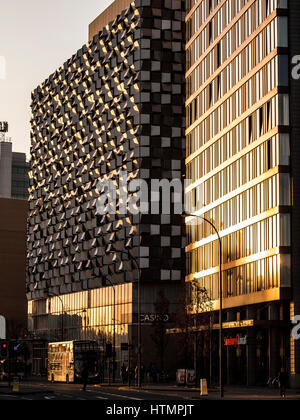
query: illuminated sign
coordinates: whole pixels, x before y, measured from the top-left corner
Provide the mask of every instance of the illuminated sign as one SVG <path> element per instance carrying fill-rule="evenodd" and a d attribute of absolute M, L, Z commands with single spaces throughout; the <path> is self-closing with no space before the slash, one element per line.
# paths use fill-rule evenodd
<path fill-rule="evenodd" d="M 236 321 L 228 322 L 224 322 L 224 328 L 241 328 L 254 326 L 254 320 L 245 320 L 241 321 Z"/>
<path fill-rule="evenodd" d="M 229 338 L 224 338 L 224 345 L 227 346 L 238 346 L 238 337 L 233 338 L 231 337 Z"/>
<path fill-rule="evenodd" d="M 231 346 L 246 345 L 247 343 L 247 338 L 246 336 L 242 337 L 236 336 L 238 337 L 231 338 L 233 337 L 228 338 L 224 338 L 224 345 L 227 346 Z"/>
<path fill-rule="evenodd" d="M 168 314 L 159 314 L 151 313 L 147 313 L 145 314 L 141 314 L 141 322 L 147 322 L 151 323 L 159 321 L 162 322 L 169 322 L 170 320 L 170 315 Z"/>
<path fill-rule="evenodd" d="M 5 133 L 9 132 L 8 131 L 8 122 L 0 122 L 0 132 Z"/>
<path fill-rule="evenodd" d="M 245 336 L 243 337 L 239 337 L 238 344 L 241 345 L 246 345 L 247 343 L 247 337 Z"/>

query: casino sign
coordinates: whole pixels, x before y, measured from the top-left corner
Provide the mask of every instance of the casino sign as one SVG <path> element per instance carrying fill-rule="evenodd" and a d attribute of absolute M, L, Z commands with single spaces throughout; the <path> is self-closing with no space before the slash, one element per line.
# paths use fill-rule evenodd
<path fill-rule="evenodd" d="M 141 322 L 143 323 L 147 323 L 162 322 L 169 322 L 170 320 L 170 315 L 168 314 L 163 314 L 147 313 L 143 313 L 145 314 L 141 314 Z"/>

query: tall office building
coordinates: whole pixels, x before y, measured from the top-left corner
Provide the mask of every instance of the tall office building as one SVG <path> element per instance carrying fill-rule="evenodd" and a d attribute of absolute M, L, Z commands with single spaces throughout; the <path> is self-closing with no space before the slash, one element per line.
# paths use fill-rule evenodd
<path fill-rule="evenodd" d="M 0 197 L 22 199 L 28 199 L 28 190 L 29 182 L 28 177 L 29 165 L 26 159 L 26 153 L 12 152 L 12 143 L 11 138 L 7 137 L 8 127 L 8 123 L 0 123 Z"/>
<path fill-rule="evenodd" d="M 26 297 L 24 280 L 26 275 L 26 246 L 27 212 L 28 210 L 26 198 L 29 195 L 25 189 L 28 182 L 26 155 L 12 152 L 12 144 L 11 139 L 7 137 L 8 127 L 8 123 L 4 122 L 0 122 L 0 274 L 0 314 L 6 319 L 6 324 L 7 338 L 18 337 L 22 335 L 27 324 L 26 307 Z M 22 183 L 22 190 L 15 191 L 13 183 L 14 175 L 14 168 L 24 168 L 24 171 L 19 179 Z M 19 198 L 22 200 L 14 200 L 14 198 Z"/>
<path fill-rule="evenodd" d="M 27 326 L 27 304 L 25 283 L 26 271 L 26 240 L 27 226 L 28 204 L 26 200 L 18 200 L 0 197 L 0 315 L 5 317 L 7 338 L 12 339 L 18 338 L 24 336 L 24 332 Z"/>
<path fill-rule="evenodd" d="M 186 190 L 189 202 L 189 210 L 210 220 L 218 230 L 222 241 L 224 330 L 225 338 L 243 337 L 238 347 L 231 346 L 237 340 L 226 340 L 225 375 L 228 383 L 241 381 L 250 385 L 261 383 L 265 384 L 269 377 L 274 378 L 282 366 L 290 373 L 291 385 L 300 384 L 300 344 L 290 336 L 291 319 L 300 312 L 299 273 L 299 165 L 298 161 L 299 151 L 298 133 L 299 129 L 299 82 L 290 77 L 292 57 L 297 51 L 298 29 L 300 8 L 298 1 L 274 0 L 188 0 L 186 20 L 187 36 L 187 67 L 186 72 L 187 94 L 187 155 L 186 162 L 187 178 L 193 180 Z M 207 223 L 202 222 L 197 227 L 187 224 L 187 282 L 196 278 L 208 290 L 217 311 L 219 307 L 219 246 L 217 236 Z"/>
<path fill-rule="evenodd" d="M 170 302 L 167 316 L 174 310 L 185 274 L 184 265 L 185 228 L 180 215 L 171 214 L 128 212 L 128 203 L 135 199 L 138 207 L 137 190 L 130 191 L 127 199 L 120 181 L 120 174 L 126 172 L 125 184 L 133 180 L 143 180 L 150 186 L 151 179 L 166 180 L 181 179 L 184 170 L 185 92 L 184 70 L 185 66 L 184 41 L 184 1 L 136 0 L 135 2 L 117 1 L 92 23 L 90 29 L 90 41 L 84 46 L 32 93 L 30 196 L 30 210 L 28 232 L 28 267 L 27 286 L 29 305 L 29 329 L 36 335 L 50 340 L 87 338 L 110 343 L 116 331 L 117 361 L 120 365 L 129 354 L 121 351 L 121 343 L 132 343 L 136 356 L 138 313 L 138 283 L 141 285 L 141 310 L 143 363 L 157 360 L 158 356 L 152 338 L 154 331 L 147 321 L 157 314 L 155 304 L 162 289 Z M 97 212 L 97 204 L 102 191 L 98 184 L 110 180 L 116 185 L 117 208 L 115 214 Z"/>

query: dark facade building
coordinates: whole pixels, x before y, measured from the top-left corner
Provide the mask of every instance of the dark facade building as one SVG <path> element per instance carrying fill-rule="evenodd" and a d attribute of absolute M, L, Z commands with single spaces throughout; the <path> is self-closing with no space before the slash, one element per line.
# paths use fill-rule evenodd
<path fill-rule="evenodd" d="M 24 153 L 13 152 L 12 157 L 12 170 L 11 197 L 17 199 L 22 199 L 27 201 L 28 197 L 29 178 L 28 174 L 29 170 L 29 164 L 26 159 L 26 154 Z"/>
<path fill-rule="evenodd" d="M 269 377 L 274 378 L 282 367 L 289 371 L 290 385 L 299 386 L 300 370 L 300 343 L 291 336 L 292 318 L 299 313 L 299 214 L 299 179 L 298 146 L 299 82 L 291 77 L 291 63 L 299 45 L 299 2 L 280 0 L 232 0 L 216 1 L 201 0 L 187 2 L 187 67 L 186 71 L 187 89 L 187 177 L 193 181 L 186 190 L 190 211 L 213 222 L 218 230 L 222 241 L 223 304 L 226 353 L 224 374 L 228 383 L 240 381 L 249 385 L 266 384 Z M 214 302 L 216 315 L 219 307 L 219 242 L 216 234 L 205 222 L 197 226 L 187 225 L 187 283 L 196 279 L 209 293 Z M 235 347 L 231 338 L 240 337 L 241 345 Z"/>
<path fill-rule="evenodd" d="M 5 135 L 8 129 L 8 125 L 6 123 L 5 132 L 0 130 L 0 197 L 20 199 L 28 200 L 28 193 L 29 179 L 28 177 L 29 165 L 26 159 L 26 154 L 12 151 L 12 140 Z"/>
<path fill-rule="evenodd" d="M 7 137 L 8 127 L 8 122 L 0 122 L 0 274 L 0 316 L 5 318 L 6 330 L 6 337 L 9 339 L 24 336 L 27 323 L 26 292 L 24 282 L 26 275 L 26 245 L 28 205 L 26 198 L 28 194 L 25 187 L 28 186 L 28 167 L 25 154 L 12 152 L 12 144 L 11 139 Z M 22 188 L 14 189 L 14 173 L 16 168 L 22 168 L 23 172 L 18 176 L 18 180 L 22 183 Z M 21 198 L 17 201 L 15 198 Z"/>
<path fill-rule="evenodd" d="M 185 230 L 181 216 L 172 212 L 154 214 L 128 211 L 129 200 L 138 201 L 137 191 L 131 191 L 125 199 L 120 182 L 120 173 L 126 173 L 126 182 L 144 180 L 150 188 L 151 179 L 181 180 L 184 172 L 185 89 L 184 76 L 185 61 L 184 44 L 184 1 L 137 0 L 113 5 L 119 13 L 114 15 L 112 7 L 98 18 L 90 29 L 90 41 L 84 46 L 32 93 L 32 133 L 29 207 L 27 293 L 29 304 L 29 329 L 38 337 L 51 340 L 89 338 L 104 344 L 111 341 L 115 331 L 118 364 L 128 361 L 128 353 L 121 351 L 121 343 L 132 343 L 136 355 L 138 314 L 138 285 L 140 280 L 141 290 L 141 316 L 143 320 L 152 318 L 144 315 L 156 313 L 155 304 L 162 290 L 169 301 L 168 314 L 175 312 L 185 273 Z M 104 181 L 111 181 L 116 185 L 117 211 L 99 214 L 96 207 L 102 192 L 98 184 Z M 151 337 L 155 329 L 147 322 L 142 323 L 142 348 L 144 365 L 158 359 Z"/>
<path fill-rule="evenodd" d="M 27 325 L 27 309 L 26 290 L 24 282 L 26 275 L 26 238 L 27 224 L 28 204 L 26 200 L 16 200 L 4 198 L 0 198 L 0 296 L 0 315 L 5 317 L 7 338 L 12 339 L 18 338 L 24 336 Z"/>

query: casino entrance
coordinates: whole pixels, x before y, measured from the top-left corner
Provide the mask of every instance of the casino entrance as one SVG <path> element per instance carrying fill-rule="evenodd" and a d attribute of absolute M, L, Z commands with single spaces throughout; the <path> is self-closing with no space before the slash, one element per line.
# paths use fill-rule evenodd
<path fill-rule="evenodd" d="M 288 353 L 289 355 L 289 331 L 281 324 L 276 327 L 271 323 L 267 321 L 263 322 L 253 322 L 253 325 L 246 328 L 236 328 L 230 329 L 226 328 L 226 322 L 224 326 L 224 383 L 228 385 L 261 386 L 267 386 L 269 378 L 274 379 L 278 374 L 282 366 L 288 370 L 289 364 Z"/>
<path fill-rule="evenodd" d="M 253 329 L 242 329 L 226 331 L 224 341 L 224 361 L 225 367 L 224 378 L 224 382 L 229 385 L 245 385 L 243 386 L 257 385 L 266 386 L 269 376 L 268 349 L 268 329 L 262 329 L 262 330 L 251 328 Z"/>

